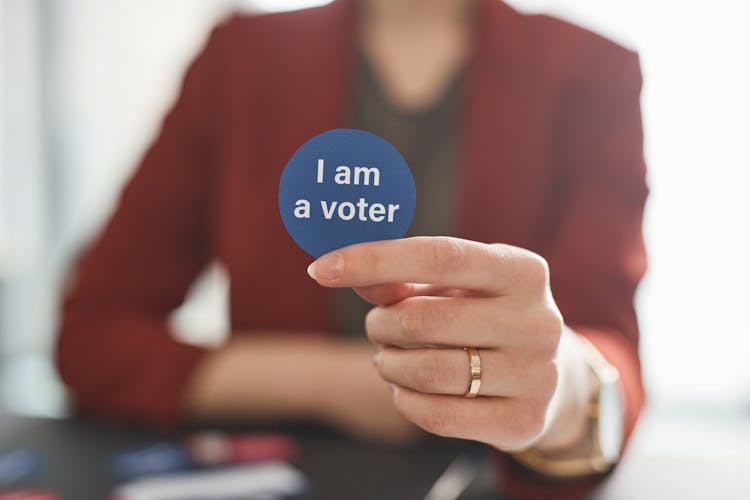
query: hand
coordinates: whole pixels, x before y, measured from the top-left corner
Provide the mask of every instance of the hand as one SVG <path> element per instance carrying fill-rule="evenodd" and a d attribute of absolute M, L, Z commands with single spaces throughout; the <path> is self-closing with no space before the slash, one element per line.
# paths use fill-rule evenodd
<path fill-rule="evenodd" d="M 561 375 L 586 373 L 582 359 L 574 354 L 562 357 L 571 368 L 559 365 L 558 352 L 565 325 L 551 294 L 547 264 L 541 257 L 527 250 L 502 244 L 487 244 L 447 237 L 418 237 L 354 245 L 325 255 L 312 264 L 307 272 L 322 285 L 329 287 L 354 287 L 363 298 L 377 306 L 366 317 L 367 336 L 380 348 L 376 363 L 381 376 L 394 385 L 393 399 L 396 409 L 408 419 L 428 431 L 439 435 L 477 440 L 507 451 L 523 449 L 543 441 L 558 446 L 574 441 L 585 430 L 587 393 L 591 383 L 583 374 L 575 382 L 559 380 Z M 480 397 L 469 399 L 463 397 L 469 386 L 469 358 L 465 346 L 478 347 L 482 363 Z"/>

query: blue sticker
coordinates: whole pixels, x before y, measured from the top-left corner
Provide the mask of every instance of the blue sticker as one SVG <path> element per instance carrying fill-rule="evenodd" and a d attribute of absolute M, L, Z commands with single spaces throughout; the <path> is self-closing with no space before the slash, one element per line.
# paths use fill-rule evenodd
<path fill-rule="evenodd" d="M 281 176 L 279 191 L 279 210 L 287 231 L 300 247 L 315 258 L 338 248 L 364 242 L 400 238 L 405 235 L 412 221 L 416 199 L 416 192 L 413 177 L 403 157 L 389 142 L 369 132 L 351 129 L 334 129 L 313 137 L 301 146 L 290 159 Z"/>

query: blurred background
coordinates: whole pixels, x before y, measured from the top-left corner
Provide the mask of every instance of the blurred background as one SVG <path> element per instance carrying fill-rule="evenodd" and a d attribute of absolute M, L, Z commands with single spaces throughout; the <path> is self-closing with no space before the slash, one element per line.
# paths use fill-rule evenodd
<path fill-rule="evenodd" d="M 672 0 L 514 0 L 508 3 L 524 11 L 551 13 L 596 31 L 640 52 L 645 81 L 643 102 L 651 192 L 645 228 L 651 266 L 638 297 L 642 334 L 642 356 L 650 408 L 639 432 L 641 449 L 722 456 L 750 454 L 750 292 L 750 197 L 747 193 L 750 167 L 750 65 L 746 50 L 750 45 L 750 16 L 745 1 L 719 0 L 710 3 Z M 256 11 L 281 10 L 324 4 L 319 0 L 130 0 L 124 3 L 95 0 L 0 0 L 0 409 L 28 415 L 64 415 L 66 400 L 51 358 L 57 319 L 58 297 L 70 259 L 105 220 L 122 185 L 155 132 L 178 87 L 183 72 L 215 22 L 232 10 Z M 219 269 L 210 269 L 195 287 L 189 302 L 173 319 L 183 336 L 194 341 L 217 341 L 226 325 L 226 283 Z"/>

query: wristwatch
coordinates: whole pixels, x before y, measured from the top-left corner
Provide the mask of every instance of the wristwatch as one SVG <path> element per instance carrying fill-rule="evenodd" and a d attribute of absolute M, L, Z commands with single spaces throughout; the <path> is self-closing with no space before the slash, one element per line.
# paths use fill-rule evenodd
<path fill-rule="evenodd" d="M 544 453 L 534 447 L 511 454 L 515 460 L 530 469 L 548 475 L 558 477 L 576 477 L 607 472 L 619 459 L 622 448 L 624 429 L 624 405 L 617 368 L 607 361 L 590 341 L 577 334 L 586 361 L 595 376 L 596 386 L 589 404 L 589 440 L 591 444 L 581 457 L 563 457 Z"/>

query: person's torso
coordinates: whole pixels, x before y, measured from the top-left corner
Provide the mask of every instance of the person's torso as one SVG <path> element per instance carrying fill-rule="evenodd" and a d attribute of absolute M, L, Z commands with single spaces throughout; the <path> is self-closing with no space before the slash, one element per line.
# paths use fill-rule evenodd
<path fill-rule="evenodd" d="M 309 138 L 328 129 L 351 125 L 356 54 L 343 14 L 330 7 L 266 20 L 241 19 L 235 31 L 255 29 L 254 35 L 242 40 L 247 46 L 233 47 L 232 57 L 243 61 L 241 67 L 233 67 L 222 100 L 225 104 L 216 116 L 220 144 L 216 144 L 213 165 L 211 237 L 214 255 L 226 268 L 231 279 L 230 302 L 232 329 L 241 331 L 258 329 L 336 331 L 339 306 L 335 292 L 319 287 L 304 271 L 313 259 L 297 247 L 285 229 L 278 212 L 278 186 L 280 174 L 292 153 Z M 434 198 L 448 203 L 443 229 L 456 236 L 486 242 L 502 242 L 534 249 L 541 245 L 540 237 L 554 220 L 554 206 L 561 194 L 557 191 L 550 124 L 554 122 L 560 87 L 554 72 L 547 64 L 523 62 L 521 50 L 510 37 L 508 50 L 480 46 L 463 79 L 462 98 L 457 100 L 454 157 L 443 174 L 452 177 L 446 182 L 433 183 L 431 189 L 444 190 Z M 418 205 L 433 194 L 417 186 Z M 521 28 L 507 26 L 508 37 Z M 497 15 L 496 24 L 507 14 Z"/>

